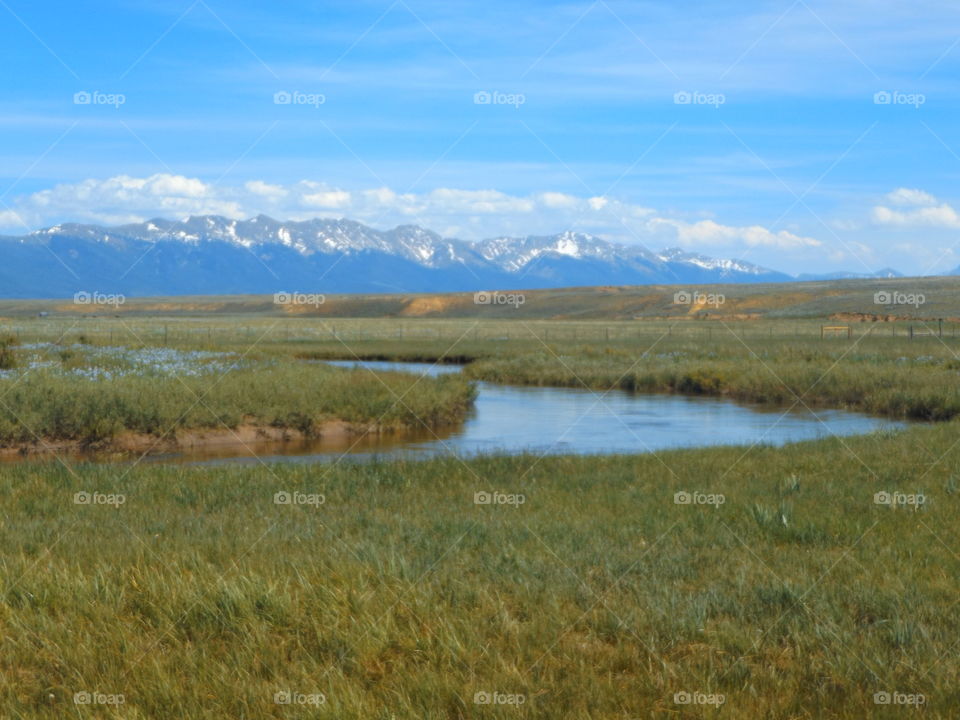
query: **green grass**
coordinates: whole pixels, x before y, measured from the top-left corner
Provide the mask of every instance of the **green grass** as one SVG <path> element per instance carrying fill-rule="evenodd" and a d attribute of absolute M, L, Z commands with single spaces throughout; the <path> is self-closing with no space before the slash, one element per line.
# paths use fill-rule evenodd
<path fill-rule="evenodd" d="M 732 341 L 704 346 L 694 343 L 661 342 L 655 350 L 638 354 L 614 347 L 601 350 L 585 347 L 567 349 L 546 347 L 539 352 L 479 360 L 466 368 L 468 377 L 501 383 L 542 385 L 722 396 L 740 401 L 773 405 L 824 406 L 849 409 L 896 418 L 938 421 L 952 419 L 960 415 L 960 362 L 949 345 L 937 344 L 923 348 L 927 353 L 918 356 L 916 345 L 904 349 L 904 343 L 875 341 L 859 344 L 845 340 L 840 346 L 791 342 L 773 342 L 763 339 L 746 343 Z"/>
<path fill-rule="evenodd" d="M 162 718 L 559 718 L 715 717 L 712 708 L 674 705 L 676 692 L 722 693 L 727 699 L 719 715 L 740 718 L 834 718 L 901 717 L 908 709 L 875 706 L 874 692 L 893 691 L 926 695 L 926 717 L 956 717 L 960 615 L 956 592 L 960 465 L 951 449 L 960 428 L 952 422 L 897 434 L 755 449 L 727 448 L 627 457 L 499 457 L 407 463 L 236 468 L 78 466 L 73 473 L 56 464 L 4 466 L 0 480 L 2 564 L 0 699 L 6 718 L 63 718 L 91 710 L 91 716 Z M 922 509 L 893 509 L 873 503 L 879 490 L 925 494 Z M 119 711 L 73 706 L 73 694 L 85 691 L 125 696 Z M 723 493 L 727 501 L 718 508 L 674 504 L 675 491 Z M 495 490 L 527 496 L 519 507 L 474 505 L 474 492 Z M 293 708 L 272 701 L 279 690 L 326 696 L 321 707 Z M 473 696 L 482 690 L 525 695 L 522 707 L 475 705 Z M 278 490 L 324 494 L 321 506 L 274 505 Z M 75 492 L 124 494 L 120 507 L 73 504 Z"/>
<path fill-rule="evenodd" d="M 88 445 L 105 444 L 123 432 L 168 436 L 183 430 L 235 428 L 242 424 L 295 430 L 309 437 L 321 431 L 325 421 L 339 420 L 362 427 L 372 425 L 384 430 L 441 426 L 462 420 L 472 403 L 475 391 L 460 377 L 420 378 L 400 373 L 369 373 L 281 359 L 229 357 L 203 375 L 190 375 L 191 366 L 165 374 L 149 371 L 125 373 L 124 360 L 108 356 L 89 363 L 76 346 L 55 352 L 51 367 L 44 366 L 0 379 L 0 443 L 12 446 L 62 440 Z M 105 374 L 91 377 L 77 376 L 74 370 L 101 370 Z"/>
<path fill-rule="evenodd" d="M 960 557 L 960 418 L 886 434 L 773 447 L 700 449 L 614 457 L 497 457 L 327 465 L 217 466 L 27 463 L 0 465 L 0 715 L 19 719 L 79 717 L 166 718 L 611 718 L 892 718 L 914 713 L 909 707 L 875 705 L 874 693 L 924 694 L 926 718 L 956 718 L 960 607 L 956 594 Z M 461 377 L 416 382 L 410 375 L 335 370 L 309 361 L 327 358 L 417 360 L 466 363 L 466 376 L 508 382 L 717 395 L 770 404 L 831 405 L 898 417 L 946 419 L 957 416 L 960 342 L 951 335 L 907 340 L 904 325 L 857 324 L 853 338 L 819 339 L 820 319 L 734 323 L 368 320 L 130 317 L 23 321 L 2 329 L 26 342 L 63 339 L 51 357 L 65 369 L 90 368 L 89 348 L 119 344 L 235 353 L 252 362 L 214 382 L 202 377 L 134 377 L 84 383 L 33 370 L 19 383 L 0 379 L 0 399 L 41 427 L 82 437 L 103 418 L 151 432 L 188 410 L 183 423 L 214 426 L 253 415 L 265 423 L 385 416 L 402 425 L 423 414 L 441 423 L 464 412 L 471 391 Z M 474 505 L 475 492 L 523 493 L 519 507 Z M 678 691 L 725 695 L 722 708 L 674 704 Z M 922 506 L 892 508 L 873 502 L 878 491 L 924 496 Z M 78 691 L 125 696 L 120 707 L 73 705 Z M 719 508 L 675 504 L 676 492 L 723 494 Z M 521 706 L 475 705 L 478 691 L 523 695 Z M 321 706 L 277 705 L 273 695 L 285 690 L 326 699 Z M 321 506 L 274 504 L 280 491 L 324 495 Z M 119 507 L 74 503 L 80 492 L 125 498 Z M 103 360 L 97 366 L 121 374 L 129 365 Z M 17 373 L 25 369 L 22 347 L 12 349 Z M 12 414 L 3 432 L 23 432 Z"/>
<path fill-rule="evenodd" d="M 847 408 L 898 418 L 943 420 L 955 417 L 960 409 L 957 381 L 960 370 L 960 342 L 949 325 L 944 337 L 906 338 L 904 325 L 858 324 L 853 338 L 819 338 L 820 321 L 783 320 L 731 323 L 683 323 L 659 321 L 597 323 L 451 320 L 327 320 L 312 318 L 290 321 L 219 318 L 207 321 L 179 318 L 96 318 L 55 325 L 37 318 L 6 328 L 26 343 L 42 339 L 70 344 L 82 339 L 88 346 L 123 345 L 227 352 L 273 366 L 256 374 L 235 370 L 181 420 L 178 415 L 190 398 L 203 393 L 204 381 L 161 380 L 144 384 L 115 382 L 58 388 L 55 381 L 32 378 L 10 396 L 16 400 L 4 417 L 0 402 L 0 437 L 19 443 L 28 433 L 22 425 L 93 443 L 124 428 L 153 433 L 171 426 L 196 427 L 237 423 L 245 414 L 269 425 L 308 428 L 333 415 L 360 422 L 377 418 L 389 407 L 391 394 L 366 372 L 338 391 L 322 367 L 303 368 L 305 360 L 340 359 L 404 360 L 468 364 L 467 377 L 498 382 L 719 395 L 742 401 L 778 405 L 802 404 Z M 384 420 L 395 425 L 416 424 L 415 414 L 440 424 L 462 416 L 464 388 L 412 394 Z M 58 361 L 66 368 L 87 363 L 75 344 L 61 352 Z M 421 381 L 423 389 L 442 386 L 438 381 Z"/>

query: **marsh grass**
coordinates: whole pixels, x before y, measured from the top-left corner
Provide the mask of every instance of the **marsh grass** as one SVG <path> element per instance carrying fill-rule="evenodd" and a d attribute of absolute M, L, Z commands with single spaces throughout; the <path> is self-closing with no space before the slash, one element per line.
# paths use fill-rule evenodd
<path fill-rule="evenodd" d="M 723 448 L 631 457 L 502 457 L 312 466 L 186 468 L 156 465 L 118 473 L 116 466 L 28 464 L 4 467 L 0 479 L 2 564 L 0 700 L 8 718 L 60 718 L 74 715 L 73 694 L 82 690 L 125 695 L 120 708 L 78 708 L 109 716 L 141 718 L 304 717 L 357 719 L 715 717 L 712 707 L 673 704 L 676 691 L 725 694 L 720 716 L 742 718 L 898 718 L 911 709 L 874 705 L 875 692 L 923 693 L 926 717 L 955 718 L 960 620 L 956 591 L 960 463 L 948 451 L 960 427 L 949 423 L 900 433 L 757 449 Z M 873 493 L 898 490 L 926 495 L 920 510 L 875 505 Z M 519 507 L 474 505 L 475 491 L 524 492 L 527 501 Z M 320 708 L 276 705 L 273 694 L 284 689 L 327 697 Z M 683 490 L 725 494 L 720 508 L 674 504 L 674 493 Z M 273 504 L 274 492 L 297 491 L 326 495 L 320 507 Z M 523 707 L 475 705 L 474 694 L 484 691 L 524 694 Z M 73 504 L 74 492 L 125 494 L 120 507 Z"/>
<path fill-rule="evenodd" d="M 925 695 L 924 717 L 956 718 L 960 604 L 956 602 L 960 534 L 958 421 L 881 434 L 772 447 L 683 450 L 636 456 L 490 457 L 348 464 L 196 467 L 26 463 L 0 466 L 0 703 L 5 717 L 244 718 L 330 717 L 347 719 L 552 718 L 900 718 L 918 711 L 873 703 L 878 691 Z M 575 333 L 533 337 L 516 329 L 475 337 L 449 324 L 438 337 L 364 336 L 371 324 L 338 322 L 338 338 L 266 332 L 263 338 L 225 319 L 218 334 L 197 333 L 178 347 L 243 354 L 256 342 L 256 360 L 271 369 L 236 368 L 214 385 L 208 377 L 119 377 L 81 382 L 43 371 L 0 383 L 0 398 L 39 425 L 79 434 L 102 417 L 151 431 L 190 408 L 183 423 L 237 422 L 250 410 L 267 422 L 295 422 L 328 412 L 366 419 L 390 407 L 396 422 L 460 413 L 471 391 L 462 378 L 447 376 L 428 382 L 389 372 L 378 377 L 405 397 L 405 410 L 371 373 L 327 368 L 302 358 L 387 359 L 469 362 L 467 375 L 494 381 L 722 395 L 765 403 L 819 402 L 897 416 L 947 418 L 956 415 L 957 371 L 956 342 L 873 337 L 819 342 L 808 338 L 717 333 L 710 339 L 671 335 L 659 324 L 647 335 L 586 344 Z M 473 504 L 476 491 L 524 493 L 520 507 Z M 74 706 L 74 692 L 123 694 L 123 706 Z M 277 705 L 273 695 L 284 690 L 327 697 L 320 707 Z M 674 704 L 676 692 L 722 693 L 723 707 Z M 675 504 L 676 492 L 723 493 L 720 507 Z M 474 704 L 478 691 L 525 695 L 520 707 Z M 279 491 L 324 494 L 322 506 L 274 504 Z M 878 491 L 925 497 L 919 507 L 877 505 Z M 77 492 L 126 496 L 123 505 L 74 504 Z M 83 327 L 91 345 L 104 344 L 107 324 Z M 87 366 L 75 356 L 55 359 L 70 370 Z M 10 416 L 3 432 L 23 431 Z"/>
<path fill-rule="evenodd" d="M 17 367 L 17 359 L 14 348 L 19 343 L 14 336 L 0 337 L 0 370 L 11 370 Z"/>
<path fill-rule="evenodd" d="M 537 352 L 480 359 L 468 366 L 465 373 L 471 378 L 503 383 L 615 389 L 643 392 L 722 396 L 740 401 L 776 405 L 802 404 L 850 409 L 896 418 L 939 421 L 955 418 L 960 412 L 960 363 L 949 346 L 905 347 L 898 345 L 862 352 L 770 342 L 748 345 L 716 344 L 700 346 L 689 344 L 665 343 L 654 352 L 634 354 L 620 349 L 570 348 L 544 348 Z"/>
<path fill-rule="evenodd" d="M 186 366 L 163 374 L 134 366 L 132 373 L 123 357 L 98 357 L 93 365 L 78 349 L 66 348 L 57 351 L 53 363 L 41 359 L 36 368 L 0 380 L 0 442 L 13 445 L 54 440 L 76 441 L 87 446 L 105 442 L 124 432 L 165 435 L 182 430 L 235 428 L 243 424 L 298 430 L 308 436 L 318 433 L 326 421 L 339 420 L 360 425 L 375 424 L 384 429 L 433 427 L 460 421 L 471 405 L 474 391 L 464 378 L 419 378 L 399 373 L 370 373 L 281 360 L 238 362 L 203 373 Z"/>
<path fill-rule="evenodd" d="M 819 338 L 820 320 L 773 320 L 713 323 L 650 321 L 625 322 L 485 321 L 306 320 L 293 327 L 278 328 L 266 334 L 257 347 L 267 354 L 304 359 L 391 360 L 464 364 L 470 378 L 506 383 L 725 396 L 740 401 L 776 405 L 801 403 L 851 409 L 896 418 L 947 420 L 960 414 L 960 339 L 950 333 L 908 340 L 905 323 L 854 323 L 854 338 Z M 250 334 L 224 321 L 214 347 L 241 350 Z"/>

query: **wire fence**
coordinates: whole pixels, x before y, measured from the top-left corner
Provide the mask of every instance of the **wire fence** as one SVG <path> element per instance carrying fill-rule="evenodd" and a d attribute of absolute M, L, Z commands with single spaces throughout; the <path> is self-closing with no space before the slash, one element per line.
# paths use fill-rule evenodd
<path fill-rule="evenodd" d="M 477 320 L 473 318 L 453 319 L 348 319 L 202 318 L 60 317 L 22 319 L 0 322 L 0 334 L 21 344 L 40 342 L 94 342 L 100 344 L 141 344 L 175 346 L 226 345 L 265 343 L 362 342 L 456 341 L 489 342 L 517 341 L 597 344 L 647 342 L 671 338 L 708 342 L 727 340 L 815 340 L 819 342 L 857 342 L 865 338 L 948 341 L 958 337 L 960 323 L 934 321 L 869 322 L 827 326 L 821 319 L 675 321 L 651 320 L 605 322 L 601 320 Z"/>

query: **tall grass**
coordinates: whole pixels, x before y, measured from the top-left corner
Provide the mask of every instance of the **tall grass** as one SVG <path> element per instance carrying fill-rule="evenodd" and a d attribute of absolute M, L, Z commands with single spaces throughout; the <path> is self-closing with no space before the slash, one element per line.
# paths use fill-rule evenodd
<path fill-rule="evenodd" d="M 255 718 L 319 717 L 354 719 L 734 717 L 780 719 L 903 717 L 911 707 L 876 705 L 875 694 L 923 695 L 926 718 L 956 718 L 960 605 L 956 601 L 960 522 L 960 469 L 956 445 L 959 420 L 899 432 L 772 447 L 687 450 L 635 456 L 489 457 L 308 466 L 66 465 L 28 462 L 0 466 L 0 700 L 4 717 Z M 467 376 L 497 381 L 724 395 L 763 403 L 824 403 L 898 416 L 944 419 L 956 416 L 959 364 L 953 339 L 856 338 L 825 341 L 717 333 L 711 338 L 652 333 L 582 344 L 582 334 L 535 336 L 529 329 L 505 340 L 452 332 L 446 337 L 297 337 L 266 332 L 261 338 L 225 321 L 222 337 L 198 335 L 180 346 L 245 352 L 255 346 L 255 364 L 210 377 L 113 376 L 111 380 L 84 379 L 38 370 L 0 380 L 0 438 L 28 440 L 24 427 L 95 442 L 125 428 L 148 432 L 249 421 L 310 429 L 329 417 L 390 423 L 441 422 L 461 416 L 473 394 L 466 380 L 334 369 L 301 360 L 322 357 L 469 361 Z M 122 706 L 77 706 L 72 698 L 83 691 L 124 698 Z M 675 703 L 677 692 L 725 696 L 722 707 Z M 521 505 L 477 505 L 476 492 L 526 496 Z M 725 497 L 721 505 L 678 504 L 676 492 Z M 477 692 L 524 698 L 523 705 L 476 704 Z M 322 706 L 277 704 L 276 692 L 324 699 Z M 878 505 L 875 493 L 915 499 L 913 504 Z M 76 351 L 56 361 L 69 370 L 86 367 Z M 89 343 L 104 343 L 103 329 L 84 328 Z M 275 503 L 298 492 L 315 504 Z"/>
<path fill-rule="evenodd" d="M 623 350 L 598 351 L 588 348 L 542 350 L 538 352 L 481 359 L 467 366 L 468 377 L 503 383 L 543 385 L 723 396 L 742 401 L 772 404 L 804 404 L 853 409 L 889 417 L 940 421 L 960 416 L 960 362 L 948 348 L 935 346 L 936 356 L 927 348 L 910 347 L 911 356 L 901 355 L 902 347 L 882 352 L 847 352 L 765 342 L 752 347 L 715 344 L 680 348 L 668 342 L 656 352 L 635 355 Z"/>
<path fill-rule="evenodd" d="M 90 378 L 61 374 L 42 369 L 0 381 L 0 442 L 10 445 L 53 439 L 75 441 L 85 444 L 103 443 L 123 432 L 162 435 L 180 430 L 234 428 L 245 423 L 269 427 L 293 429 L 310 436 L 320 430 L 326 421 L 339 420 L 360 425 L 375 424 L 384 429 L 443 425 L 461 420 L 472 403 L 474 391 L 466 380 L 457 377 L 419 378 L 399 373 L 374 373 L 289 362 L 261 363 L 201 376 L 157 376 L 129 375 L 105 378 Z"/>
<path fill-rule="evenodd" d="M 960 606 L 956 602 L 959 463 L 949 451 L 960 427 L 950 422 L 893 435 L 830 440 L 778 448 L 723 448 L 631 457 L 513 457 L 354 464 L 323 468 L 297 466 L 192 468 L 157 466 L 118 472 L 117 466 L 21 464 L 0 472 L 1 609 L 0 702 L 6 717 L 31 719 L 91 716 L 144 718 L 305 717 L 353 719 L 734 717 L 770 719 L 900 717 L 912 709 L 874 704 L 875 692 L 924 694 L 926 718 L 956 717 Z M 873 502 L 877 491 L 923 493 L 924 505 L 894 509 Z M 122 707 L 76 707 L 72 696 L 83 691 L 125 696 Z M 475 505 L 474 492 L 495 490 L 527 496 L 520 506 Z M 677 491 L 725 494 L 720 507 L 674 504 Z M 725 695 L 722 708 L 674 704 L 678 692 Z M 322 506 L 276 504 L 279 490 L 325 495 Z M 525 696 L 520 707 L 474 704 L 479 691 Z M 321 706 L 277 705 L 274 693 L 285 691 L 326 698 Z M 72 502 L 78 491 L 126 496 L 119 507 Z"/>
<path fill-rule="evenodd" d="M 18 343 L 16 336 L 12 336 L 0 337 L 0 370 L 13 370 L 17 365 L 17 360 L 14 348 Z"/>

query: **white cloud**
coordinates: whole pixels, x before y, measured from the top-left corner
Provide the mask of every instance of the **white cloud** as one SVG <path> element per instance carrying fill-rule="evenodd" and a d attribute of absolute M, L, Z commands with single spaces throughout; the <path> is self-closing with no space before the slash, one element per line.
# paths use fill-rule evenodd
<path fill-rule="evenodd" d="M 903 188 L 899 188 L 885 196 L 891 205 L 903 207 L 905 209 L 894 209 L 885 205 L 879 205 L 872 208 L 871 217 L 876 224 L 902 228 L 930 227 L 952 229 L 960 228 L 960 214 L 950 205 L 923 191 Z"/>
<path fill-rule="evenodd" d="M 887 199 L 891 204 L 902 206 L 906 205 L 919 206 L 928 206 L 937 204 L 937 199 L 930 194 L 918 189 L 899 188 L 885 195 Z"/>
<path fill-rule="evenodd" d="M 608 203 L 608 199 L 601 196 L 593 197 L 588 199 L 588 203 L 591 209 L 598 211 L 603 209 Z"/>
<path fill-rule="evenodd" d="M 689 247 L 722 246 L 733 246 L 740 244 L 750 247 L 769 247 L 783 249 L 792 249 L 806 247 L 818 247 L 822 245 L 820 241 L 813 238 L 799 236 L 784 230 L 774 232 L 758 225 L 740 227 L 723 225 L 711 220 L 704 220 L 693 223 L 663 218 L 655 218 L 650 221 L 653 226 L 668 226 L 674 228 L 680 245 Z"/>
<path fill-rule="evenodd" d="M 302 199 L 305 204 L 319 208 L 336 209 L 341 209 L 348 208 L 351 203 L 351 193 L 340 190 L 332 190 L 303 195 Z"/>
<path fill-rule="evenodd" d="M 388 187 L 381 188 L 365 191 L 364 195 L 371 201 L 380 203 L 385 205 L 396 202 L 397 194 Z"/>
<path fill-rule="evenodd" d="M 566 208 L 575 207 L 579 201 L 576 197 L 562 193 L 554 192 L 548 192 L 540 194 L 540 199 L 546 207 L 553 208 Z"/>
<path fill-rule="evenodd" d="M 33 227 L 64 221 L 114 223 L 141 221 L 150 216 L 182 216 L 186 214 L 218 214 L 234 217 L 243 213 L 242 204 L 235 198 L 197 179 L 176 175 L 158 174 L 144 179 L 122 175 L 104 180 L 89 179 L 73 184 L 61 184 L 16 200 L 13 208 L 26 225 Z"/>
<path fill-rule="evenodd" d="M 159 197 L 203 198 L 208 196 L 210 191 L 208 186 L 200 180 L 181 176 L 160 174 L 143 180 L 134 179 L 131 183 L 132 187 L 144 190 L 154 196 Z"/>
<path fill-rule="evenodd" d="M 269 184 L 255 179 L 244 184 L 244 188 L 250 192 L 257 195 L 276 198 L 285 196 L 287 192 L 282 186 Z"/>
<path fill-rule="evenodd" d="M 585 197 L 550 191 L 524 196 L 514 195 L 491 189 L 437 188 L 425 193 L 399 193 L 387 187 L 348 190 L 309 180 L 281 186 L 254 179 L 238 186 L 211 184 L 181 175 L 159 174 L 144 178 L 121 176 L 61 185 L 16 199 L 9 210 L 0 211 L 0 225 L 17 234 L 63 222 L 113 224 L 140 222 L 156 217 L 180 219 L 190 215 L 217 214 L 236 219 L 247 218 L 263 213 L 279 219 L 299 220 L 334 214 L 381 227 L 412 223 L 468 240 L 507 235 L 546 234 L 571 229 L 625 242 L 639 242 L 653 246 L 678 245 L 734 252 L 751 248 L 808 249 L 820 247 L 820 241 L 783 230 L 775 232 L 758 225 L 728 226 L 709 219 L 693 222 L 662 216 L 650 208 L 603 196 Z"/>
<path fill-rule="evenodd" d="M 18 231 L 31 229 L 25 222 L 21 215 L 15 211 L 11 210 L 0 210 L 0 228 L 5 228 Z"/>
<path fill-rule="evenodd" d="M 441 212 L 454 213 L 480 213 L 484 214 L 515 213 L 530 213 L 536 208 L 536 199 L 512 196 L 493 190 L 463 190 L 447 188 L 440 188 L 430 192 L 425 198 L 428 208 Z"/>

